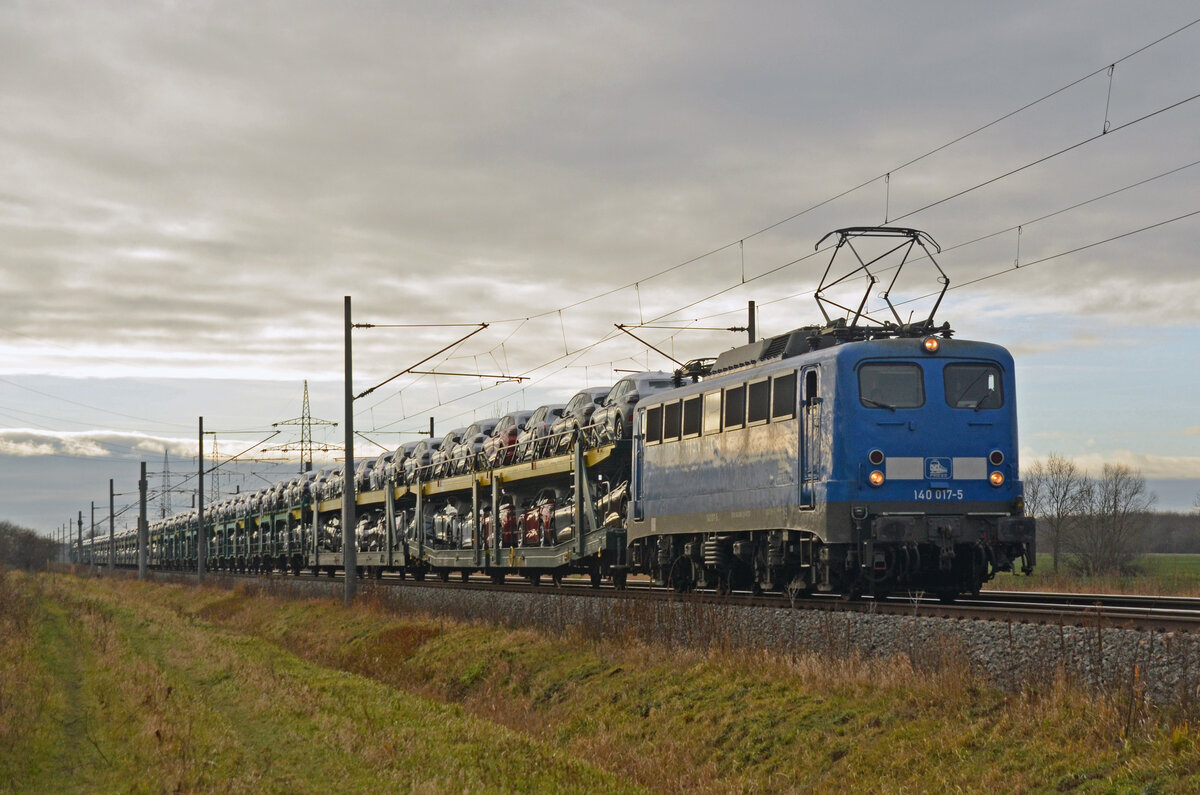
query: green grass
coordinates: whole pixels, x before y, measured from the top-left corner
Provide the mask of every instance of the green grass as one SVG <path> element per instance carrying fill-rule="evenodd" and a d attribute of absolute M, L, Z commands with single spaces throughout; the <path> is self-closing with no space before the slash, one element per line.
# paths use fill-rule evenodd
<path fill-rule="evenodd" d="M 365 677 L 303 659 L 260 637 L 218 629 L 156 602 L 163 590 L 129 584 L 61 578 L 43 591 L 31 646 L 39 680 L 49 686 L 45 693 L 30 692 L 32 731 L 15 733 L 0 760 L 8 788 L 25 792 L 205 791 L 240 792 L 395 791 L 624 791 L 630 788 L 592 765 L 572 759 L 543 741 L 465 713 L 460 707 L 424 698 Z"/>
<path fill-rule="evenodd" d="M 1072 574 L 1065 561 L 1060 561 L 1059 573 L 1054 573 L 1052 556 L 1047 553 L 1039 553 L 1034 573 L 1030 576 L 1015 574 L 1000 574 L 985 587 L 992 589 L 1108 593 L 1137 593 L 1163 595 L 1200 596 L 1200 554 L 1148 554 L 1137 559 L 1137 573 L 1130 576 L 1114 576 L 1086 577 Z"/>
<path fill-rule="evenodd" d="M 394 611 L 365 597 L 350 611 L 330 601 L 281 599 L 253 593 L 103 580 L 23 578 L 22 591 L 38 592 L 20 612 L 37 614 L 21 628 L 0 612 L 5 628 L 30 639 L 24 654 L 5 644 L 0 653 L 40 686 L 8 701 L 0 716 L 0 770 L 18 791 L 464 791 L 845 792 L 1041 792 L 1191 792 L 1200 790 L 1200 735 L 1184 715 L 1048 682 L 1022 693 L 1002 693 L 978 679 L 953 651 L 952 633 L 939 666 L 916 666 L 904 656 L 873 660 L 771 655 L 728 649 L 688 651 L 618 637 L 594 642 L 575 632 L 561 637 Z M 3 734 L 10 709 L 23 710 L 34 731 Z M 5 667 L 0 670 L 0 706 L 14 687 Z"/>

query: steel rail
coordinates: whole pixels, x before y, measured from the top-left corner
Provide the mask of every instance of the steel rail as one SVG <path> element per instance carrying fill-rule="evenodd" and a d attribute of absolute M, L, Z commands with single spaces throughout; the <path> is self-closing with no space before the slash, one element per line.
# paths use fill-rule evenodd
<path fill-rule="evenodd" d="M 1142 631 L 1200 633 L 1200 599 L 1143 595 L 985 591 L 949 604 L 918 594 L 881 599 L 845 600 L 835 595 L 756 594 L 738 591 L 723 593 L 705 589 L 682 593 L 634 579 L 621 591 L 609 585 L 592 587 L 587 575 L 568 575 L 558 584 L 508 581 L 497 585 L 484 573 L 442 581 L 438 576 L 419 581 L 389 573 L 373 582 L 386 586 L 440 588 L 520 594 L 556 595 L 629 600 L 650 600 L 737 607 L 820 610 L 831 612 L 853 612 L 893 616 L 1128 629 Z M 341 582 L 342 575 L 302 573 L 298 576 L 276 572 L 262 574 L 210 571 L 208 578 L 260 579 L 277 582 Z M 164 571 L 157 573 L 195 578 L 194 572 Z"/>

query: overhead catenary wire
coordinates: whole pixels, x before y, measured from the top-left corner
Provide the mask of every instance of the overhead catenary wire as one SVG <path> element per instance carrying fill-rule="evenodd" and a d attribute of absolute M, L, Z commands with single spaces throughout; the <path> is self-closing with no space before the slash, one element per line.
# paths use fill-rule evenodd
<path fill-rule="evenodd" d="M 1017 168 L 1009 170 L 955 193 L 898 216 L 891 221 L 895 222 L 902 220 L 962 196 L 986 186 L 990 185 L 1041 164 L 1100 139 L 1108 135 L 1124 130 L 1162 114 L 1178 108 L 1199 98 L 1200 94 L 1196 94 L 1162 107 L 1131 120 L 1109 130 L 1105 133 L 1096 134 L 1088 137 L 1069 146 L 1038 158 Z M 744 277 L 740 280 L 705 296 L 652 318 L 648 321 L 642 318 L 642 324 L 653 323 L 664 320 L 680 312 L 698 305 L 750 283 L 774 274 L 784 269 L 795 265 L 813 256 L 818 252 L 794 259 L 764 272 L 748 278 Z M 570 355 L 570 348 L 566 342 L 565 323 L 562 318 L 563 311 L 571 306 L 577 306 L 581 301 L 571 305 L 554 310 L 558 313 L 564 339 L 564 347 L 565 355 Z M 1029 107 L 1063 90 L 1067 87 L 1051 93 L 1040 99 L 1023 107 Z M 636 290 L 640 290 L 639 282 L 633 282 L 619 289 L 627 289 L 632 286 Z M 1189 27 L 1199 21 L 1199 19 L 1178 29 L 1176 33 Z M 778 225 L 778 223 L 761 229 L 756 235 Z M 1079 80 L 1101 73 L 1105 70 L 1100 69 Z M 1147 48 L 1144 47 L 1120 60 L 1124 60 L 1141 51 Z M 784 220 L 790 220 L 800 216 L 804 213 L 800 212 Z M 731 243 L 719 249 L 713 251 L 723 250 L 735 244 Z M 739 244 L 754 234 L 735 242 Z M 924 155 L 909 162 L 916 162 L 924 157 Z M 671 268 L 660 272 L 656 275 L 675 269 Z M 1174 33 L 1158 40 L 1163 41 Z M 613 291 L 607 291 L 604 295 L 612 294 Z M 642 281 L 654 277 L 644 277 Z M 606 337 L 600 341 L 605 341 L 611 337 Z M 531 315 L 527 320 L 538 315 Z M 1075 81 L 1072 85 L 1080 81 Z"/>
<path fill-rule="evenodd" d="M 639 316 L 642 325 L 666 319 L 677 313 L 711 300 L 744 285 L 772 275 L 806 260 L 808 256 L 795 259 L 747 279 L 744 274 L 744 242 L 851 193 L 927 158 L 1044 102 L 1188 29 L 1200 22 L 1198 18 L 1050 92 L 884 172 L 880 175 L 728 243 L 714 248 L 702 254 L 628 283 L 564 305 L 520 318 L 489 321 L 493 324 L 520 323 L 503 341 L 509 341 L 521 327 L 531 320 L 557 313 L 564 344 L 564 356 L 571 356 L 571 350 L 566 338 L 564 312 L 589 302 L 630 289 L 634 289 L 639 305 Z M 742 251 L 742 271 L 741 280 L 703 297 L 648 320 L 641 313 L 641 283 L 673 271 L 728 249 L 737 244 Z M 1102 136 L 1096 135 L 1046 156 L 912 211 L 892 220 L 906 218 L 1013 175 L 1091 142 Z M 1141 122 L 1193 100 L 1197 95 L 1159 109 L 1109 131 L 1114 132 Z M 526 370 L 523 374 L 548 366 L 562 357 L 556 357 L 543 365 Z M 606 335 L 598 343 L 612 338 Z"/>
<path fill-rule="evenodd" d="M 1051 256 L 1038 259 L 1022 265 L 1021 270 L 1028 266 L 1059 258 L 1091 248 L 1113 242 L 1120 239 L 1200 214 L 1200 210 L 1178 216 L 1145 226 L 1141 228 L 1070 249 Z M 546 363 L 525 371 L 527 375 L 535 372 L 572 355 L 580 355 L 614 338 L 616 334 L 609 332 L 599 339 L 573 352 L 569 352 Z M 446 401 L 440 401 L 437 405 L 427 407 L 396 422 L 402 422 L 413 416 L 418 416 L 440 407 L 466 399 L 479 392 L 475 392 L 467 394 L 463 394 Z M 757 277 L 751 279 L 760 278 L 783 269 L 827 251 L 828 247 L 784 263 Z M 953 286 L 949 289 L 957 289 L 986 280 L 1005 273 L 1012 272 L 1013 268 L 1004 268 L 986 276 L 974 279 Z M 707 297 L 694 302 L 685 308 L 690 308 L 728 290 L 722 290 Z M 548 373 L 541 378 L 534 378 L 529 386 L 537 384 L 549 377 L 553 373 Z M 898 302 L 897 305 L 905 304 L 933 294 L 933 293 L 923 296 Z M 1164 173 L 1172 173 L 1188 166 L 1184 166 Z M 654 320 L 662 320 L 665 315 Z M 492 388 L 488 388 L 480 391 L 487 391 Z M 810 294 L 813 291 L 805 291 Z M 673 311 L 683 311 L 679 309 Z"/>
<path fill-rule="evenodd" d="M 1109 64 L 1062 87 L 1032 102 L 1025 105 L 963 135 L 929 151 L 897 167 L 891 169 L 882 176 L 886 176 L 918 162 L 930 156 L 971 136 L 1005 120 L 1074 86 L 1109 69 L 1114 66 L 1190 27 L 1200 21 L 1200 19 L 1193 21 L 1129 54 L 1117 59 Z M 572 361 L 577 361 L 590 350 L 610 340 L 615 336 L 610 332 L 594 342 L 577 349 L 574 353 L 567 342 L 563 317 L 563 311 L 576 307 L 590 300 L 619 292 L 630 287 L 630 284 L 605 291 L 599 295 L 573 302 L 557 309 L 523 318 L 517 318 L 511 321 L 493 321 L 497 323 L 506 322 L 520 323 L 509 334 L 504 341 L 509 340 L 533 318 L 539 317 L 557 311 L 559 315 L 561 328 L 563 332 L 564 354 L 549 361 L 523 371 L 525 373 L 532 373 L 537 372 L 543 368 L 549 368 L 554 364 L 575 355 L 577 357 Z M 805 260 L 809 257 L 801 257 L 782 264 L 762 274 L 751 276 L 747 282 L 744 272 L 744 258 L 743 262 L 743 270 L 740 282 L 727 288 L 690 303 L 659 316 L 659 319 L 666 318 L 692 307 L 703 303 L 728 292 L 747 283 L 752 283 L 759 279 L 766 277 Z M 744 242 L 803 215 L 813 209 L 850 193 L 859 188 L 864 187 L 878 180 L 881 177 L 876 177 L 831 199 L 787 217 L 750 234 L 739 237 L 737 243 L 744 248 Z M 731 243 L 714 249 L 710 252 L 685 261 L 647 277 L 642 277 L 631 283 L 638 292 L 640 299 L 640 283 L 675 270 L 710 255 L 724 250 L 730 247 Z M 1130 233 L 1103 241 L 1097 241 L 1084 247 L 1072 250 L 1077 251 L 1127 236 L 1137 232 Z M 1003 271 L 998 272 L 960 285 L 955 285 L 954 289 L 971 284 L 996 275 L 1000 275 Z M 1065 255 L 1073 252 L 1064 252 L 1049 258 L 1044 258 L 1030 263 L 1026 263 L 1023 267 Z M 1002 175 L 986 183 L 981 183 L 967 191 L 974 190 L 1008 175 Z M 1190 217 L 1191 213 L 1162 222 L 1163 224 Z M 927 209 L 933 205 L 927 206 L 913 211 L 905 216 L 900 217 L 904 218 Z M 470 394 L 478 394 L 493 389 L 495 387 L 485 387 Z M 942 198 L 939 203 L 946 202 L 963 194 Z M 645 323 L 653 323 L 655 319 L 644 319 L 639 312 L 639 317 Z M 1015 227 L 1010 227 L 1003 231 L 996 232 L 991 235 L 1001 234 L 1005 231 L 1010 231 Z M 1037 162 L 1024 166 L 1023 169 L 1037 165 Z M 1078 143 L 1073 148 L 1081 146 L 1088 141 Z M 1122 125 L 1111 132 L 1119 130 L 1126 125 Z M 1095 135 L 1091 140 L 1100 137 Z M 1183 101 L 1189 101 L 1195 97 Z M 1106 118 L 1108 112 L 1106 107 Z M 1164 109 L 1156 112 L 1163 112 Z M 424 412 L 414 412 L 418 414 Z M 770 301 L 766 303 L 775 303 Z"/>
<path fill-rule="evenodd" d="M 1200 165 L 1199 159 L 1109 191 L 1088 198 L 1059 209 L 996 230 L 964 241 L 943 246 L 943 253 L 959 250 L 1004 234 L 1032 226 L 1040 222 L 1150 183 Z M 811 288 L 788 295 L 758 302 L 758 306 L 769 306 L 813 294 L 816 288 Z M 697 318 L 695 322 L 706 321 L 741 312 L 740 308 L 710 314 Z M 888 265 L 879 271 L 886 272 L 892 268 Z"/>
<path fill-rule="evenodd" d="M 727 249 L 735 243 L 744 247 L 745 242 L 817 208 L 873 183 L 880 179 L 904 169 L 1047 101 L 1090 79 L 1107 72 L 1110 77 L 1115 67 L 1155 47 L 1200 23 L 1199 18 L 1188 22 L 1143 45 L 1116 58 L 1108 60 L 1097 68 L 995 118 L 897 165 L 890 167 L 878 175 L 832 197 L 788 215 L 723 245 L 631 282 L 567 304 L 557 310 L 547 310 L 546 314 L 573 308 L 589 301 L 627 289 L 631 285 L 645 282 Z M 6 327 L 0 327 L 1 331 L 32 340 L 40 339 Z M 76 401 L 70 401 L 83 407 L 104 411 L 108 409 Z M 110 413 L 142 422 L 148 419 L 116 412 Z M 175 423 L 153 421 L 171 427 L 188 427 Z M 516 319 L 522 324 L 539 315 Z M 1106 119 L 1112 92 L 1106 96 Z M 570 354 L 569 346 L 565 346 L 565 353 Z M 47 395 L 56 399 L 62 399 L 55 395 Z M 519 326 L 509 336 L 517 332 Z"/>
<path fill-rule="evenodd" d="M 1060 252 L 1023 263 L 1019 268 L 1006 268 L 951 286 L 947 291 L 959 289 L 1047 262 L 1120 240 L 1193 217 L 1200 215 L 1200 210 L 1195 210 L 1180 215 L 1082 245 Z M 928 298 L 935 293 L 928 293 L 923 295 L 896 302 L 897 306 Z"/>
<path fill-rule="evenodd" d="M 893 174 L 924 160 L 1041 104 L 1122 63 L 1154 47 L 1200 23 L 1199 17 L 1112 61 L 1045 94 L 879 174 L 836 194 L 733 240 L 656 272 L 557 308 L 526 316 L 524 320 L 552 315 L 626 290 L 732 248 L 849 195 Z M 497 325 L 523 318 L 491 321 Z"/>

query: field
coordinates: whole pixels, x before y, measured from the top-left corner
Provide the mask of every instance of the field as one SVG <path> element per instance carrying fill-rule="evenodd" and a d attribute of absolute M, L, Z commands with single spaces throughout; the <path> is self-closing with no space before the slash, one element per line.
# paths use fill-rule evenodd
<path fill-rule="evenodd" d="M 767 656 L 717 648 L 702 652 L 647 645 L 628 638 L 588 639 L 582 632 L 562 637 L 394 611 L 368 597 L 351 610 L 330 601 L 287 599 L 250 591 L 144 583 L 126 579 L 7 573 L 0 586 L 0 787 L 22 792 L 171 791 L 667 792 L 964 791 L 1195 792 L 1200 786 L 1200 735 L 1187 716 L 1080 690 L 1060 680 L 1020 693 L 999 693 L 949 657 L 936 666 L 916 666 L 903 656 L 879 661 Z"/>
<path fill-rule="evenodd" d="M 1051 554 L 1040 553 L 1032 576 L 1001 574 L 985 586 L 990 589 L 1003 590 L 1022 590 L 1091 593 L 1116 593 L 1191 596 L 1200 596 L 1200 554 L 1147 554 L 1138 558 L 1138 573 L 1132 576 L 1083 577 L 1070 574 L 1065 565 L 1060 563 L 1060 573 L 1054 574 Z"/>

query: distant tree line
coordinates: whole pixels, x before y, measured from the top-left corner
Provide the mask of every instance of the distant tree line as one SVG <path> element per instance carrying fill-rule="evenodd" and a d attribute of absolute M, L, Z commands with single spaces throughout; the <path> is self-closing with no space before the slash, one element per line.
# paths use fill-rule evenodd
<path fill-rule="evenodd" d="M 58 544 L 51 539 L 40 535 L 31 530 L 19 527 L 7 521 L 0 521 L 0 565 L 31 570 L 45 566 L 47 561 L 58 555 Z"/>
<path fill-rule="evenodd" d="M 1200 553 L 1200 513 L 1152 512 L 1155 495 L 1147 491 L 1146 483 L 1140 472 L 1120 464 L 1105 464 L 1099 476 L 1093 476 L 1062 455 L 1052 454 L 1046 459 L 1035 462 L 1023 472 L 1027 512 L 1038 519 L 1038 551 L 1051 553 L 1055 572 L 1064 566 L 1073 572 L 1090 575 L 1135 573 L 1137 556 L 1151 552 L 1174 553 Z M 1195 502 L 1200 509 L 1199 493 Z"/>
<path fill-rule="evenodd" d="M 1183 553 L 1200 554 L 1200 513 L 1164 512 L 1151 514 L 1147 520 L 1147 537 L 1145 541 L 1145 551 L 1156 553 Z"/>

